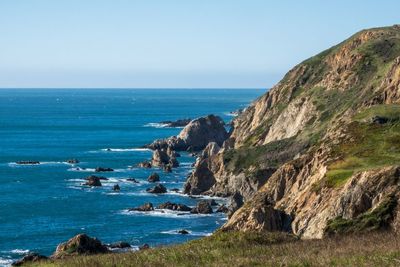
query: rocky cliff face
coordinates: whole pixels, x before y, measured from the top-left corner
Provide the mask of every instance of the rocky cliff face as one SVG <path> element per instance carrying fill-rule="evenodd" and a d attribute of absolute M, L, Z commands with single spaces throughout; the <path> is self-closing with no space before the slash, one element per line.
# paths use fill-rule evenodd
<path fill-rule="evenodd" d="M 272 89 L 249 106 L 233 123 L 233 131 L 229 139 L 207 159 L 200 159 L 186 186 L 192 190 L 204 181 L 209 181 L 197 193 L 229 196 L 240 195 L 245 203 L 224 226 L 224 230 L 290 231 L 304 238 L 317 238 L 329 233 L 359 231 L 389 227 L 398 229 L 397 200 L 400 190 L 399 170 L 400 148 L 400 96 L 400 26 L 394 26 L 361 31 L 345 41 L 297 65 Z"/>

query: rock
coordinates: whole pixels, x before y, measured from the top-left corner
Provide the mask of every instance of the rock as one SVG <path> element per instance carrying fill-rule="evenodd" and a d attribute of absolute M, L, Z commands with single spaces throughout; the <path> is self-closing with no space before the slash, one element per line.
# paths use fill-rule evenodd
<path fill-rule="evenodd" d="M 169 163 L 169 159 L 170 159 L 169 155 L 167 154 L 167 150 L 165 149 L 155 149 L 153 153 L 151 162 L 152 166 L 162 167 L 164 165 Z"/>
<path fill-rule="evenodd" d="M 187 118 L 189 119 L 179 119 L 175 121 L 163 121 L 159 123 L 162 124 L 163 124 L 165 128 L 166 127 L 183 127 L 187 125 L 191 120 L 191 119 Z"/>
<path fill-rule="evenodd" d="M 134 178 L 127 178 L 126 181 L 127 181 L 135 183 L 140 183 Z"/>
<path fill-rule="evenodd" d="M 196 207 L 191 210 L 191 213 L 198 214 L 209 214 L 213 213 L 212 207 L 211 206 L 209 202 L 203 200 L 203 201 L 198 202 Z"/>
<path fill-rule="evenodd" d="M 52 257 L 55 258 L 61 258 L 65 256 L 74 255 L 78 255 L 82 254 L 86 255 L 93 254 L 105 253 L 109 252 L 108 248 L 104 245 L 96 238 L 92 238 L 85 234 L 79 234 L 66 242 L 58 245 Z"/>
<path fill-rule="evenodd" d="M 144 168 L 152 168 L 152 164 L 148 161 L 143 161 L 145 162 L 140 162 L 138 165 L 139 167 Z"/>
<path fill-rule="evenodd" d="M 161 209 L 165 209 L 179 211 L 189 211 L 193 210 L 189 207 L 183 204 L 179 204 L 173 203 L 168 201 L 168 202 L 161 204 L 156 208 Z"/>
<path fill-rule="evenodd" d="M 91 175 L 93 176 L 90 176 L 86 178 L 87 182 L 83 185 L 93 186 L 97 187 L 102 186 L 101 182 L 100 181 L 100 177 L 95 176 Z"/>
<path fill-rule="evenodd" d="M 179 167 L 179 163 L 177 159 L 175 158 L 177 157 L 170 157 L 168 165 L 172 167 L 173 168 Z"/>
<path fill-rule="evenodd" d="M 147 244 L 143 244 L 142 246 L 139 246 L 139 250 L 143 250 L 148 249 L 151 247 Z"/>
<path fill-rule="evenodd" d="M 110 172 L 115 171 L 111 168 L 97 167 L 95 170 L 95 172 Z"/>
<path fill-rule="evenodd" d="M 117 184 L 114 185 L 112 190 L 115 191 L 120 191 L 120 186 Z"/>
<path fill-rule="evenodd" d="M 47 260 L 48 258 L 48 257 L 35 253 L 31 253 L 12 263 L 12 266 L 21 266 L 28 263 L 36 263 L 43 260 Z"/>
<path fill-rule="evenodd" d="M 177 193 L 181 191 L 177 188 L 173 188 L 173 189 L 168 190 L 172 192 L 177 192 Z"/>
<path fill-rule="evenodd" d="M 159 182 L 160 180 L 160 178 L 158 174 L 157 173 L 153 173 L 148 177 L 147 181 L 152 183 Z"/>
<path fill-rule="evenodd" d="M 167 190 L 162 184 L 158 184 L 152 188 L 149 188 L 145 190 L 149 193 L 153 193 L 157 194 L 166 193 L 167 191 Z"/>
<path fill-rule="evenodd" d="M 164 172 L 169 173 L 173 172 L 172 171 L 172 168 L 170 164 L 166 164 L 168 165 L 164 165 L 163 168 Z"/>
<path fill-rule="evenodd" d="M 126 242 L 121 241 L 119 242 L 113 243 L 108 246 L 110 248 L 115 249 L 119 249 L 130 248 L 131 246 L 130 244 Z"/>
<path fill-rule="evenodd" d="M 199 118 L 191 121 L 180 133 L 178 136 L 174 136 L 167 139 L 159 140 L 154 141 L 154 142 L 146 147 L 156 150 L 154 149 L 167 149 L 168 147 L 176 151 L 199 151 L 205 148 L 209 142 L 215 142 L 220 145 L 228 138 L 228 134 L 224 126 L 223 120 L 219 117 L 214 115 L 208 115 L 208 116 Z"/>
<path fill-rule="evenodd" d="M 233 196 L 230 197 L 228 205 L 228 211 L 229 209 L 228 215 L 229 217 L 237 210 L 241 207 L 243 206 L 244 202 L 243 197 L 240 193 L 236 192 Z"/>
<path fill-rule="evenodd" d="M 41 163 L 38 161 L 17 161 L 16 164 L 21 165 L 37 165 Z"/>
<path fill-rule="evenodd" d="M 218 203 L 213 199 L 209 199 L 211 200 L 205 200 L 212 206 L 218 206 Z"/>
<path fill-rule="evenodd" d="M 79 162 L 79 160 L 75 159 L 68 159 L 66 162 L 70 164 L 78 164 Z"/>
<path fill-rule="evenodd" d="M 389 122 L 389 118 L 380 116 L 374 116 L 371 120 L 372 123 L 379 124 L 384 124 Z"/>
<path fill-rule="evenodd" d="M 216 211 L 218 213 L 228 213 L 229 211 L 229 210 L 225 205 L 221 205 L 221 207 L 220 205 Z"/>
<path fill-rule="evenodd" d="M 180 230 L 177 232 L 180 234 L 184 234 L 185 235 L 190 233 L 186 230 L 184 229 Z"/>
<path fill-rule="evenodd" d="M 154 208 L 152 203 L 146 203 L 141 206 L 134 208 L 129 209 L 128 211 L 139 211 L 143 212 L 152 211 L 154 210 Z"/>

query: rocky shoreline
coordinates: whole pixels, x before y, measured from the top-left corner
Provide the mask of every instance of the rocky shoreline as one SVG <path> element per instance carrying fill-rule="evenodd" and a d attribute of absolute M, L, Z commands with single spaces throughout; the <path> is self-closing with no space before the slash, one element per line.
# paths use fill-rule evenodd
<path fill-rule="evenodd" d="M 188 190 L 189 181 L 198 168 L 198 163 L 219 150 L 224 141 L 228 138 L 229 134 L 225 128 L 225 124 L 221 118 L 214 115 L 209 115 L 191 121 L 183 120 L 179 120 L 175 123 L 186 125 L 178 135 L 164 139 L 156 140 L 152 143 L 145 146 L 153 151 L 152 158 L 139 163 L 137 167 L 149 169 L 155 168 L 166 172 L 170 172 L 175 168 L 179 168 L 179 162 L 180 152 L 189 152 L 193 156 L 198 156 L 192 172 L 188 177 L 182 192 L 195 199 L 204 192 L 193 190 Z M 35 253 L 30 253 L 12 264 L 15 266 L 20 266 L 29 262 L 35 262 L 45 260 L 52 260 L 70 256 L 83 254 L 85 255 L 103 253 L 111 253 L 150 248 L 148 244 L 144 244 L 136 248 L 125 242 L 118 242 L 114 244 L 103 244 L 100 240 L 90 237 L 85 234 L 78 234 L 67 241 L 58 245 L 54 253 L 49 257 Z M 127 212 L 137 212 L 144 213 L 156 211 L 162 213 L 168 210 L 177 212 L 177 216 L 195 214 L 229 213 L 229 210 L 225 204 L 219 204 L 212 199 L 208 200 L 201 200 L 201 198 L 193 208 L 186 205 L 178 203 L 173 203 L 168 201 L 155 207 L 152 203 L 145 203 L 140 206 L 126 209 Z M 160 176 L 155 170 L 147 179 L 148 182 L 155 185 L 146 189 L 147 193 L 158 194 L 163 194 L 169 191 L 174 192 L 180 192 L 178 188 L 168 189 L 160 183 Z M 84 180 L 83 186 L 94 187 L 101 187 L 103 182 L 109 179 L 105 177 L 96 175 L 88 175 Z M 96 167 L 93 171 L 96 173 L 114 172 L 113 168 L 103 167 Z M 19 165 L 36 164 L 40 164 L 40 161 L 20 161 L 15 163 Z M 64 162 L 74 165 L 80 162 L 76 159 L 69 159 Z M 113 184 L 112 191 L 120 191 L 121 189 L 119 184 Z M 180 229 L 176 233 L 185 235 L 190 233 L 185 229 Z M 135 178 L 128 179 L 134 183 L 139 183 Z"/>

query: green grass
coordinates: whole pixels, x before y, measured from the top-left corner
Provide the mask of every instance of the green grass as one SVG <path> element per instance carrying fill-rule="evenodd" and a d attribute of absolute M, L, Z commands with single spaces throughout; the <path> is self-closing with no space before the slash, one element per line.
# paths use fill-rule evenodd
<path fill-rule="evenodd" d="M 339 217 L 329 221 L 326 230 L 327 235 L 338 234 L 358 233 L 363 232 L 385 229 L 389 227 L 389 223 L 392 221 L 394 214 L 394 210 L 397 205 L 397 199 L 392 196 L 382 202 L 383 203 L 373 210 L 360 215 L 354 219 L 346 219 Z"/>
<path fill-rule="evenodd" d="M 392 233 L 370 233 L 361 235 L 341 236 L 332 237 L 321 240 L 300 240 L 293 236 L 282 233 L 253 233 L 219 232 L 215 235 L 179 245 L 157 248 L 131 253 L 94 255 L 88 256 L 75 256 L 53 261 L 49 261 L 34 265 L 47 267 L 60 266 L 64 267 L 81 266 L 89 267 L 94 266 L 150 266 L 216 266 L 220 267 L 245 266 L 398 266 L 400 259 L 400 237 Z"/>

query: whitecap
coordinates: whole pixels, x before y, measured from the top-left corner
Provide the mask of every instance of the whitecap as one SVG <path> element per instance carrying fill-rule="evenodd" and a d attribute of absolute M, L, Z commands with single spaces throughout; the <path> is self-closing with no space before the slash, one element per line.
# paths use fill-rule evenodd
<path fill-rule="evenodd" d="M 19 164 L 16 162 L 10 162 L 7 164 L 11 167 L 17 167 L 32 166 L 49 165 L 62 165 L 60 164 L 67 165 L 75 165 L 66 162 L 48 161 L 47 162 L 43 162 L 28 164 Z"/>
<path fill-rule="evenodd" d="M 12 266 L 10 265 L 14 262 L 13 261 L 12 259 L 8 259 L 0 257 L 0 266 Z"/>
<path fill-rule="evenodd" d="M 104 148 L 106 149 L 101 149 L 101 151 L 106 152 L 147 152 L 151 151 L 150 149 L 146 148 Z"/>
<path fill-rule="evenodd" d="M 175 230 L 163 231 L 160 233 L 165 234 L 178 235 L 182 235 L 199 236 L 210 236 L 213 234 L 209 232 L 198 232 L 189 230 L 185 230 L 189 233 L 187 234 L 182 234 L 177 231 L 183 230 L 181 229 L 177 229 Z"/>
<path fill-rule="evenodd" d="M 170 210 L 166 209 L 154 209 L 156 210 L 145 212 L 124 210 L 120 212 L 120 214 L 125 215 L 147 216 L 161 217 L 172 218 L 180 218 L 185 219 L 189 218 L 202 217 L 210 217 L 216 214 L 193 214 L 189 212 L 179 211 Z"/>
<path fill-rule="evenodd" d="M 95 172 L 95 169 L 93 168 L 88 168 L 74 167 L 75 168 L 70 168 L 66 171 L 82 172 Z"/>
<path fill-rule="evenodd" d="M 11 253 L 15 254 L 22 255 L 26 254 L 30 252 L 28 249 L 24 250 L 25 249 L 14 249 L 10 251 Z"/>
<path fill-rule="evenodd" d="M 164 123 L 148 123 L 144 125 L 144 127 L 148 127 L 159 128 L 164 128 L 168 126 L 168 124 Z"/>

